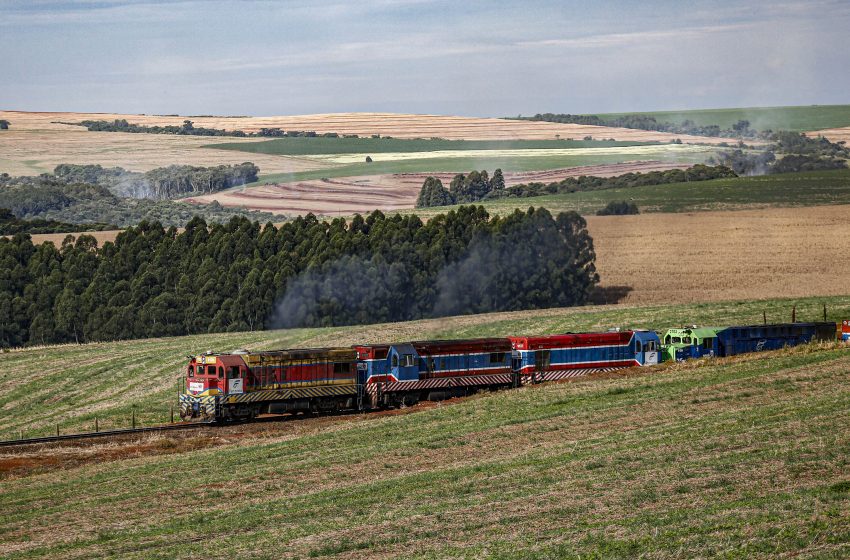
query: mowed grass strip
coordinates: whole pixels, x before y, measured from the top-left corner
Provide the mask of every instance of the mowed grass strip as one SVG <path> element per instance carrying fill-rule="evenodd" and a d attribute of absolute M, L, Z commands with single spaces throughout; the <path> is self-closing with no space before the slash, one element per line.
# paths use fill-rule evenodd
<path fill-rule="evenodd" d="M 62 557 L 67 558 L 108 557 L 135 558 L 215 557 L 291 558 L 318 557 L 504 558 L 763 557 L 786 556 L 844 558 L 850 550 L 850 435 L 845 428 L 850 415 L 850 395 L 846 394 L 848 351 L 833 344 L 638 371 L 629 376 L 532 387 L 484 396 L 414 414 L 338 424 L 327 431 L 251 445 L 239 444 L 169 456 L 128 459 L 7 481 L 2 486 L 4 514 L 0 552 L 18 558 Z"/>
<path fill-rule="evenodd" d="M 399 323 L 316 329 L 304 329 L 215 334 L 94 344 L 28 348 L 0 354 L 0 440 L 53 434 L 58 424 L 61 434 L 94 430 L 96 420 L 100 429 L 128 428 L 135 413 L 137 426 L 147 426 L 169 422 L 172 407 L 176 408 L 178 388 L 182 380 L 187 355 L 208 351 L 225 352 L 239 348 L 258 349 L 305 347 L 343 346 L 361 343 L 598 331 L 615 327 L 660 329 L 688 324 L 721 325 L 760 323 L 765 312 L 770 322 L 790 321 L 792 307 L 796 304 L 798 320 L 816 320 L 822 318 L 822 306 L 826 303 L 829 320 L 838 321 L 850 317 L 850 296 L 722 302 L 696 304 L 631 306 L 627 305 L 593 306 L 451 317 Z"/>

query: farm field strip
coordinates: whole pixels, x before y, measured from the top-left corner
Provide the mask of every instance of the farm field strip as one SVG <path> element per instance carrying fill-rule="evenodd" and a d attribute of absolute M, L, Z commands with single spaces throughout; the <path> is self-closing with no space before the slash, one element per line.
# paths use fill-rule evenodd
<path fill-rule="evenodd" d="M 674 157 L 687 154 L 705 154 L 705 147 L 680 144 L 665 145 L 634 146 L 620 147 L 601 147 L 534 149 L 470 150 L 441 150 L 417 152 L 385 152 L 372 157 L 377 160 L 388 161 L 465 158 L 476 158 L 492 160 L 503 158 L 509 159 L 520 158 L 539 158 L 563 156 L 593 156 L 604 155 L 609 156 L 640 157 L 646 159 L 657 159 L 663 157 Z M 347 154 L 328 154 L 303 156 L 318 161 L 340 164 L 362 163 L 370 152 Z"/>
<path fill-rule="evenodd" d="M 850 550 L 850 480 L 846 479 L 850 436 L 843 427 L 850 416 L 850 400 L 845 392 L 848 350 L 826 345 L 716 361 L 635 370 L 613 377 L 531 387 L 474 398 L 455 405 L 429 408 L 417 413 L 332 423 L 285 423 L 258 439 L 223 436 L 214 448 L 197 449 L 168 438 L 144 441 L 105 461 L 3 481 L 4 517 L 0 554 L 31 558 L 222 556 L 295 558 L 309 556 L 445 558 L 514 557 L 542 558 L 590 556 L 602 548 L 617 557 L 711 557 L 733 550 L 750 558 L 815 554 L 840 559 Z M 149 455 L 145 449 L 170 450 L 168 455 Z"/>
<path fill-rule="evenodd" d="M 51 122 L 79 122 L 83 120 L 104 120 L 125 119 L 134 124 L 149 125 L 180 125 L 188 118 L 198 127 L 255 132 L 263 128 L 280 128 L 284 130 L 314 131 L 318 133 L 333 132 L 340 134 L 355 134 L 368 137 L 376 134 L 398 138 L 433 138 L 477 140 L 554 140 L 558 138 L 573 138 L 577 140 L 589 135 L 595 138 L 613 138 L 617 140 L 647 142 L 668 142 L 677 138 L 684 142 L 718 144 L 722 142 L 734 143 L 734 139 L 697 137 L 631 129 L 537 122 L 517 121 L 494 118 L 384 113 L 346 113 L 258 117 L 161 116 L 106 113 L 38 112 L 0 111 L 0 117 L 28 128 L 62 128 Z"/>
<path fill-rule="evenodd" d="M 414 206 L 424 180 L 429 176 L 437 176 L 445 186 L 449 185 L 456 173 L 423 173 L 419 172 L 317 179 L 280 183 L 265 184 L 248 188 L 236 188 L 203 196 L 187 198 L 187 202 L 209 203 L 216 201 L 223 206 L 255 208 L 286 214 L 305 214 L 309 212 L 320 215 L 330 215 L 364 213 L 377 209 L 384 211 L 408 209 Z M 632 172 L 646 172 L 688 167 L 688 164 L 660 161 L 639 161 L 634 162 L 565 168 L 538 171 L 508 172 L 504 173 L 505 184 L 509 186 L 521 183 L 558 181 L 568 177 L 591 175 L 606 177 Z"/>
<path fill-rule="evenodd" d="M 717 125 L 724 129 L 729 129 L 740 120 L 748 120 L 753 128 L 760 130 L 789 130 L 801 132 L 809 130 L 833 128 L 850 126 L 850 105 L 817 105 L 811 106 L 760 107 L 708 109 L 692 110 L 597 114 L 602 118 L 629 115 L 642 115 L 655 117 L 657 121 L 678 124 L 687 119 L 700 126 Z"/>
<path fill-rule="evenodd" d="M 208 350 L 225 351 L 241 348 L 254 350 L 293 347 L 320 347 L 407 340 L 462 338 L 607 330 L 612 327 L 657 328 L 687 324 L 719 325 L 760 323 L 764 311 L 771 322 L 790 321 L 792 306 L 796 304 L 798 320 L 814 320 L 821 317 L 822 305 L 826 303 L 830 321 L 850 317 L 850 295 L 832 297 L 742 301 L 670 305 L 615 305 L 498 313 L 429 319 L 404 323 L 342 327 L 215 334 L 94 344 L 27 348 L 0 354 L 0 439 L 15 439 L 23 430 L 25 438 L 55 433 L 56 424 L 64 433 L 92 430 L 97 417 L 101 429 L 128 428 L 134 406 L 138 425 L 145 426 L 167 422 L 176 397 L 187 355 Z"/>

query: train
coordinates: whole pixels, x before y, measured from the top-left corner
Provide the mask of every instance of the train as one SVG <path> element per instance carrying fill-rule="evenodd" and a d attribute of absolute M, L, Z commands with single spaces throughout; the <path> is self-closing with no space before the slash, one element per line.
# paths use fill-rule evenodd
<path fill-rule="evenodd" d="M 722 327 L 690 327 L 666 329 L 660 337 L 655 331 L 634 329 L 592 333 L 570 333 L 540 336 L 420 341 L 327 348 L 291 349 L 253 352 L 246 350 L 188 356 L 183 390 L 179 396 L 180 415 L 183 420 L 216 422 L 249 420 L 263 414 L 364 411 L 413 405 L 422 400 L 442 400 L 476 393 L 574 377 L 597 372 L 705 357 L 722 357 L 835 339 L 836 323 L 816 322 Z M 850 322 L 843 325 L 850 339 Z"/>

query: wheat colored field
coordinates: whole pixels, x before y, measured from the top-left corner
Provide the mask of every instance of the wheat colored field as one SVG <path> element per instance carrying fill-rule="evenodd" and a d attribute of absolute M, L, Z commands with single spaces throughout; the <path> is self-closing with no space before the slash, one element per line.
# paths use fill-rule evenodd
<path fill-rule="evenodd" d="M 90 120 L 125 119 L 132 123 L 147 125 L 179 125 L 188 117 L 198 126 L 250 132 L 269 127 L 277 127 L 286 130 L 308 130 L 365 136 L 377 134 L 399 138 L 424 138 L 439 137 L 447 139 L 486 140 L 548 139 L 565 138 L 581 139 L 589 135 L 596 139 L 609 138 L 626 141 L 669 141 L 677 137 L 686 143 L 719 143 L 730 139 L 694 137 L 629 129 L 483 118 L 375 113 L 356 113 L 263 117 L 200 117 L 136 115 L 103 113 L 32 112 L 0 111 L 0 118 L 11 121 L 11 128 L 0 135 L 0 171 L 15 175 L 34 175 L 51 171 L 59 163 L 93 164 L 120 166 L 133 171 L 141 171 L 172 164 L 213 165 L 240 163 L 249 159 L 258 165 L 264 174 L 292 173 L 326 168 L 329 163 L 301 157 L 242 153 L 226 150 L 200 149 L 216 140 L 210 137 L 90 132 L 81 127 L 57 123 Z M 257 142 L 261 139 L 227 138 L 228 142 Z"/>
<path fill-rule="evenodd" d="M 850 127 L 844 127 L 840 128 L 836 128 L 814 131 L 805 133 L 808 137 L 814 137 L 819 135 L 824 137 L 833 142 L 845 142 L 850 143 Z"/>
<path fill-rule="evenodd" d="M 632 216 L 587 216 L 588 228 L 594 240 L 602 287 L 628 286 L 633 289 L 622 300 L 626 303 L 685 303 L 742 299 L 843 295 L 849 291 L 843 281 L 850 266 L 850 246 L 840 241 L 850 239 L 850 205 L 668 214 L 655 213 Z M 33 235 L 34 242 L 51 241 L 59 245 L 65 234 Z M 114 239 L 118 232 L 93 232 L 100 243 Z"/>

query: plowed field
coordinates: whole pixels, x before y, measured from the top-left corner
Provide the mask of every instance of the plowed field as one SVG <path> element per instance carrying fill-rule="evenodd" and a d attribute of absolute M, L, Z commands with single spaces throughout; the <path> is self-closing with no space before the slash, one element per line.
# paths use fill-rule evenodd
<path fill-rule="evenodd" d="M 438 177 L 447 188 L 454 173 L 399 173 L 392 174 L 308 180 L 231 190 L 193 198 L 187 200 L 191 202 L 209 203 L 215 200 L 224 206 L 241 207 L 285 214 L 303 214 L 309 212 L 328 215 L 362 213 L 377 209 L 388 211 L 412 208 L 425 179 L 429 174 Z M 667 162 L 646 161 L 539 171 L 505 173 L 505 183 L 509 185 L 532 182 L 551 182 L 582 175 L 607 177 L 632 172 L 644 172 L 677 168 L 685 168 L 690 165 Z"/>

